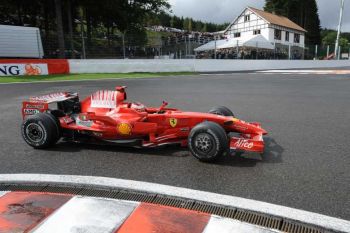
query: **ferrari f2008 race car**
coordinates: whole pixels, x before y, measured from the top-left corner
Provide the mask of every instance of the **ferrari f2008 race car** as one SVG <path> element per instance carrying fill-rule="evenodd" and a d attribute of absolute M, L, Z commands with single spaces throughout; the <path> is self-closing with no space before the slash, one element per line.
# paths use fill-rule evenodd
<path fill-rule="evenodd" d="M 211 162 L 216 160 L 226 153 L 245 152 L 264 153 L 264 143 L 263 136 L 268 133 L 256 122 L 249 123 L 235 118 L 234 114 L 226 107 L 215 107 L 207 113 L 187 112 L 167 107 L 168 103 L 163 101 L 161 107 L 147 107 L 140 103 L 127 101 L 126 86 L 119 86 L 114 90 L 99 90 L 81 101 L 77 93 L 62 92 L 32 98 L 23 102 L 22 111 L 23 120 L 21 131 L 24 141 L 35 149 L 42 149 L 52 146 L 62 139 L 77 142 L 94 142 L 136 147 L 155 147 L 170 144 L 179 144 L 184 147 L 188 146 L 192 155 L 203 162 Z"/>

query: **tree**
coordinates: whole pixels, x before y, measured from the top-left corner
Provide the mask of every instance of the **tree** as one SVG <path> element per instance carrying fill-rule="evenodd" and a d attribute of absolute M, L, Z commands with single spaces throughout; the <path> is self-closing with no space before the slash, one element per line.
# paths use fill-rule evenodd
<path fill-rule="evenodd" d="M 349 46 L 349 40 L 343 37 L 341 38 L 340 38 L 339 42 L 339 46 L 341 46 L 341 48 L 347 48 L 348 50 Z"/>
<path fill-rule="evenodd" d="M 322 39 L 322 44 L 326 46 L 328 45 L 332 45 L 335 44 L 336 39 L 337 35 L 336 31 L 330 31 L 326 33 L 323 34 L 325 34 Z"/>
<path fill-rule="evenodd" d="M 175 17 L 174 15 L 171 19 L 170 23 L 170 27 L 174 28 L 175 26 Z"/>
<path fill-rule="evenodd" d="M 321 44 L 321 39 L 320 30 L 321 32 L 320 22 L 316 0 L 266 0 L 264 10 L 273 13 L 284 16 L 288 18 L 299 25 L 307 30 L 305 44 L 309 45 Z"/>
<path fill-rule="evenodd" d="M 56 21 L 57 23 L 57 33 L 59 49 L 59 58 L 63 58 L 65 57 L 65 53 L 64 36 L 63 26 L 62 15 L 62 4 L 61 0 L 55 0 Z"/>
<path fill-rule="evenodd" d="M 188 23 L 188 30 L 191 31 L 193 30 L 192 25 L 192 18 L 189 18 Z"/>
<path fill-rule="evenodd" d="M 194 21 L 194 30 L 197 31 L 202 31 L 203 27 L 203 23 L 200 21 Z"/>
<path fill-rule="evenodd" d="M 188 25 L 189 27 L 189 23 L 190 19 L 186 17 L 183 21 L 183 27 L 182 25 L 183 30 L 188 31 L 189 29 Z"/>
<path fill-rule="evenodd" d="M 323 29 L 322 28 L 321 35 L 322 41 L 322 45 L 325 47 L 330 46 L 330 50 L 331 52 L 334 51 L 335 42 L 336 42 L 337 33 L 335 30 Z M 348 52 L 350 48 L 350 43 L 349 45 L 350 39 L 350 33 L 341 33 L 339 43 L 340 48 L 341 46 L 341 51 L 346 52 Z"/>
<path fill-rule="evenodd" d="M 70 48 L 73 60 L 75 57 L 74 49 L 75 51 L 74 45 L 73 32 L 73 28 L 72 7 L 72 2 L 73 1 L 69 0 L 65 3 L 67 3 L 67 10 L 68 26 L 69 36 L 70 44 Z"/>
<path fill-rule="evenodd" d="M 207 27 L 207 23 L 204 23 L 202 30 L 202 32 L 207 32 L 208 31 Z"/>
<path fill-rule="evenodd" d="M 264 9 L 266 11 L 277 14 L 278 15 L 282 15 L 286 16 L 287 14 L 286 10 L 286 6 L 288 1 L 282 0 L 266 0 L 265 6 Z"/>

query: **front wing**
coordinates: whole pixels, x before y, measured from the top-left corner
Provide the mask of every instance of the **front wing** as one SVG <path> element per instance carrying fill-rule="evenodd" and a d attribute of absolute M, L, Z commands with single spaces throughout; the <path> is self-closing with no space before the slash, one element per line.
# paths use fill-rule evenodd
<path fill-rule="evenodd" d="M 252 152 L 261 154 L 264 153 L 264 143 L 263 136 L 261 135 L 255 135 L 241 134 L 240 137 L 231 137 L 230 140 L 230 151 L 233 152 Z"/>
<path fill-rule="evenodd" d="M 234 136 L 230 138 L 230 151 L 233 152 L 249 152 L 263 154 L 264 152 L 264 146 L 265 146 L 262 133 L 260 134 L 241 134 L 237 137 L 234 137 Z M 253 122 L 255 123 L 250 123 L 260 128 L 262 128 L 261 127 L 260 123 Z"/>

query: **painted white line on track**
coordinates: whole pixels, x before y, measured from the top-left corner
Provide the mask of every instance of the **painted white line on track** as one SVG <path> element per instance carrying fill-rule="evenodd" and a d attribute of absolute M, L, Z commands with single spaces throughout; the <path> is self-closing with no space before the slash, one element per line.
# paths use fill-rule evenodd
<path fill-rule="evenodd" d="M 265 233 L 280 233 L 281 231 L 269 229 L 262 227 L 243 222 L 236 220 L 225 218 L 224 218 L 217 216 L 211 216 L 211 217 L 203 233 L 233 233 L 231 232 L 240 233 L 254 232 Z"/>
<path fill-rule="evenodd" d="M 252 73 L 250 73 L 246 71 L 242 71 L 238 72 L 230 73 L 231 72 L 225 73 L 226 72 L 222 73 L 201 73 L 197 75 L 201 76 L 222 76 L 235 75 L 250 74 L 257 74 L 256 72 Z"/>
<path fill-rule="evenodd" d="M 205 73 L 203 74 L 198 74 L 201 76 L 224 76 L 229 75 L 242 74 L 240 73 Z"/>
<path fill-rule="evenodd" d="M 30 232 L 35 233 L 51 233 L 92 232 L 96 233 L 113 232 L 119 228 L 124 221 L 125 221 L 138 205 L 140 203 L 134 202 L 129 202 L 110 199 L 98 198 L 75 196 L 51 215 L 42 223 L 38 225 L 35 229 Z"/>
<path fill-rule="evenodd" d="M 261 73 L 276 74 L 282 74 L 286 73 L 291 74 L 316 74 L 329 75 L 333 74 L 340 75 L 350 74 L 350 70 L 265 70 L 261 71 L 257 71 L 257 73 Z"/>
<path fill-rule="evenodd" d="M 0 197 L 1 197 L 8 193 L 10 191 L 0 191 Z"/>
<path fill-rule="evenodd" d="M 58 175 L 30 174 L 4 174 L 0 176 L 0 183 L 24 183 L 33 184 L 40 183 L 62 185 L 86 185 L 98 188 L 114 188 L 139 191 L 139 192 L 154 193 L 206 202 L 221 205 L 249 210 L 289 219 L 321 227 L 330 230 L 341 232 L 350 232 L 350 221 L 297 209 L 244 198 L 219 194 L 171 186 L 138 181 L 110 178 L 86 176 Z"/>

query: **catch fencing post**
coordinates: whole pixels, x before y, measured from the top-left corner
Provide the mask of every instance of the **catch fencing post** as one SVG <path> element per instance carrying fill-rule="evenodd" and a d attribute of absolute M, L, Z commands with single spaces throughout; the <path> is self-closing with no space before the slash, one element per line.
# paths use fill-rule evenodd
<path fill-rule="evenodd" d="M 331 46 L 327 45 L 327 59 L 329 57 L 330 47 Z"/>
<path fill-rule="evenodd" d="M 188 37 L 189 41 L 188 39 L 189 42 L 188 47 L 188 54 L 191 55 L 192 55 L 191 49 L 191 45 L 192 41 L 191 43 L 192 39 L 192 35 L 188 35 L 189 39 Z"/>
<path fill-rule="evenodd" d="M 187 36 L 185 34 L 185 56 L 187 56 Z"/>
<path fill-rule="evenodd" d="M 291 60 L 291 46 L 289 43 L 288 48 L 288 59 Z"/>
<path fill-rule="evenodd" d="M 126 55 L 125 40 L 125 33 L 122 33 L 122 39 L 123 53 L 123 59 L 126 59 Z"/>
<path fill-rule="evenodd" d="M 318 46 L 316 43 L 315 48 L 315 60 L 317 60 L 318 52 Z"/>
<path fill-rule="evenodd" d="M 40 34 L 39 36 L 39 30 L 40 29 L 36 30 L 37 43 L 38 53 L 38 58 L 41 58 L 40 41 L 39 43 Z"/>
<path fill-rule="evenodd" d="M 86 59 L 85 43 L 84 36 L 84 30 L 83 21 L 81 18 L 81 31 L 82 47 L 82 59 Z"/>
<path fill-rule="evenodd" d="M 214 41 L 215 39 L 214 45 L 215 43 L 214 49 L 215 59 L 217 59 L 217 45 L 216 36 L 214 36 Z"/>

